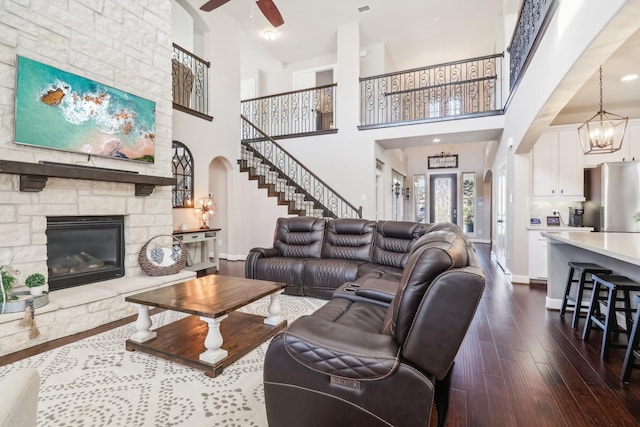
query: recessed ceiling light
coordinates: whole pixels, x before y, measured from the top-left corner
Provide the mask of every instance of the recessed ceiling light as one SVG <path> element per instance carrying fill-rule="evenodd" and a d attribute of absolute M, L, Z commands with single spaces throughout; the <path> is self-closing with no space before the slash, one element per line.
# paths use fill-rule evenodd
<path fill-rule="evenodd" d="M 434 138 L 432 141 L 435 143 L 438 143 L 442 140 L 439 138 Z"/>
<path fill-rule="evenodd" d="M 270 30 L 265 30 L 262 35 L 268 41 L 272 41 L 278 38 L 278 34 L 276 31 Z"/>
<path fill-rule="evenodd" d="M 632 81 L 638 79 L 639 75 L 637 74 L 629 74 L 620 78 L 620 81 L 623 82 L 627 82 Z"/>
<path fill-rule="evenodd" d="M 369 12 L 370 10 L 370 6 L 366 5 L 360 7 L 358 7 L 358 11 L 361 13 Z"/>

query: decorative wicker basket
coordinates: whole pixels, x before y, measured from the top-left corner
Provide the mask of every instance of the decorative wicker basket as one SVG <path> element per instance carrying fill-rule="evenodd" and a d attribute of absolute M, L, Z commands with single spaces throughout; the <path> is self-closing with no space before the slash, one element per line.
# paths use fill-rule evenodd
<path fill-rule="evenodd" d="M 168 235 L 158 235 L 149 240 L 141 247 L 138 258 L 139 263 L 143 271 L 150 276 L 159 276 L 175 274 L 182 270 L 186 266 L 187 250 L 182 241 L 174 236 Z M 162 238 L 163 237 L 170 237 L 173 241 L 169 248 L 170 253 L 175 245 L 179 246 L 180 253 L 177 260 L 170 265 L 161 265 L 152 259 L 150 259 L 148 250 L 151 243 L 156 239 Z M 162 250 L 163 254 L 167 250 Z"/>

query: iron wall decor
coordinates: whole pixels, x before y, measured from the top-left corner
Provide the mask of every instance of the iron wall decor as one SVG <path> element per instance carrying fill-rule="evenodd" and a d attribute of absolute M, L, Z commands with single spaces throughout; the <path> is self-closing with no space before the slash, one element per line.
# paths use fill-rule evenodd
<path fill-rule="evenodd" d="M 155 102 L 148 100 L 91 80 L 18 55 L 15 125 L 15 143 L 99 156 L 148 162 L 154 162 L 155 150 Z"/>
<path fill-rule="evenodd" d="M 428 169 L 456 168 L 458 167 L 458 155 L 445 154 L 443 153 L 436 156 L 428 156 Z"/>

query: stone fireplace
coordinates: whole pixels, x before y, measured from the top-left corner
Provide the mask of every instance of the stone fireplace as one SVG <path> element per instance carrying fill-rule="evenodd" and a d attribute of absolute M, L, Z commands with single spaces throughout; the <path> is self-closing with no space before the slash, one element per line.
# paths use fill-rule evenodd
<path fill-rule="evenodd" d="M 82 179 L 47 176 L 46 185 L 37 191 L 27 190 L 20 172 L 8 173 L 11 162 L 0 160 L 0 233 L 3 238 L 0 244 L 0 265 L 11 265 L 20 271 L 15 291 L 26 291 L 24 280 L 30 273 L 40 272 L 47 276 L 49 288 L 49 304 L 36 310 L 35 316 L 41 335 L 34 339 L 29 339 L 29 328 L 19 325 L 24 313 L 0 314 L 0 355 L 87 330 L 135 314 L 134 308 L 123 300 L 126 296 L 196 277 L 194 272 L 183 271 L 175 275 L 156 277 L 145 276 L 138 262 L 139 249 L 152 237 L 163 234 L 171 234 L 173 230 L 171 187 L 162 181 L 149 191 L 139 192 L 136 183 Z M 61 283 L 50 270 L 51 264 L 56 258 L 78 255 L 82 251 L 108 265 L 107 269 L 114 277 L 95 277 L 88 279 L 82 272 L 71 283 L 65 273 L 61 275 Z M 98 234 L 90 237 L 85 229 L 88 222 L 97 222 Z M 70 238 L 57 243 L 49 239 L 58 232 Z M 49 168 L 35 164 L 34 173 L 48 172 Z M 114 253 L 101 252 L 101 246 L 117 247 Z M 110 264 L 123 264 L 113 271 Z M 140 174 L 134 179 L 143 180 L 145 175 Z M 113 229 L 104 234 L 106 226 Z M 63 230 L 54 230 L 59 225 Z"/>
<path fill-rule="evenodd" d="M 75 216 L 71 217 L 47 217 L 47 264 L 49 291 L 67 288 L 117 278 L 124 276 L 124 216 Z"/>
<path fill-rule="evenodd" d="M 28 328 L 18 324 L 24 313 L 0 314 L 0 355 L 87 330 L 133 314 L 133 309 L 124 300 L 125 296 L 192 277 L 190 272 L 156 278 L 146 276 L 138 264 L 138 254 L 143 244 L 154 236 L 172 233 L 173 225 L 171 184 L 163 180 L 172 180 L 171 163 L 172 128 L 171 0 L 159 0 L 152 2 L 66 2 L 62 4 L 47 2 L 22 2 L 4 10 L 0 20 L 4 25 L 0 45 L 3 49 L 2 73 L 4 85 L 0 105 L 0 265 L 11 265 L 20 271 L 15 291 L 26 291 L 24 280 L 31 272 L 43 273 L 49 281 L 48 262 L 53 255 L 48 250 L 48 219 L 56 217 L 95 217 L 118 216 L 123 220 L 123 272 L 121 277 L 50 291 L 48 304 L 36 310 L 35 317 L 41 336 L 30 340 Z M 155 157 L 152 163 L 121 160 L 17 144 L 15 138 L 16 55 L 21 55 L 155 102 Z M 33 125 L 47 122 L 36 116 Z"/>

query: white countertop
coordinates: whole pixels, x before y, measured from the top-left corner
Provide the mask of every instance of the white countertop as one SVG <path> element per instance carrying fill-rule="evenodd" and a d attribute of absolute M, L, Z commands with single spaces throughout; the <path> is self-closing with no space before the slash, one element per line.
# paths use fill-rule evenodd
<path fill-rule="evenodd" d="M 526 230 L 533 231 L 551 231 L 549 232 L 558 231 L 563 231 L 584 232 L 590 232 L 594 231 L 594 227 L 584 227 L 562 226 L 557 226 L 535 225 L 529 225 Z"/>
<path fill-rule="evenodd" d="M 554 233 L 549 230 L 543 233 L 551 242 L 555 241 L 568 244 L 603 255 L 636 265 L 640 265 L 640 233 L 623 233 L 601 232 L 586 233 L 582 232 L 571 232 L 563 231 Z"/>

